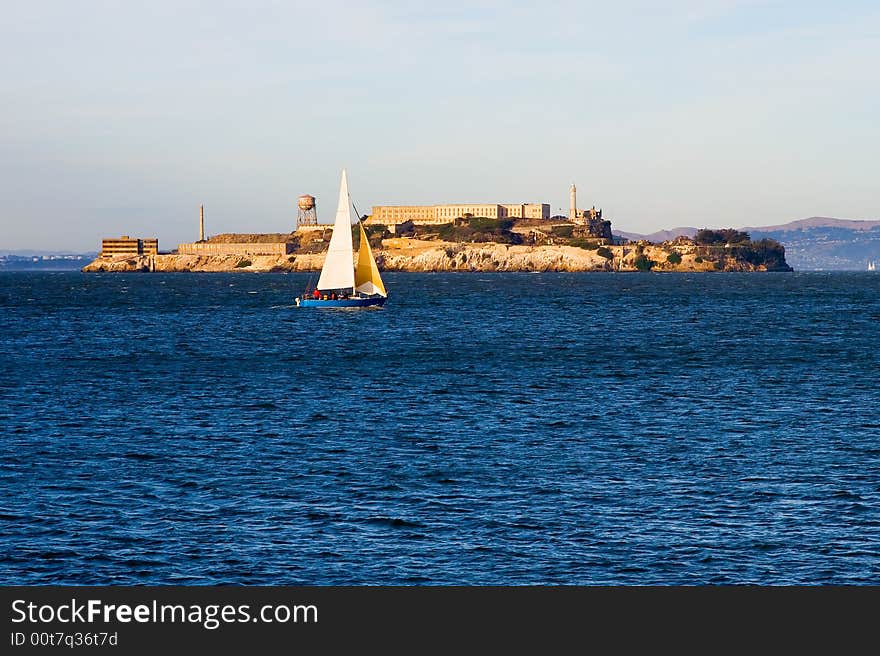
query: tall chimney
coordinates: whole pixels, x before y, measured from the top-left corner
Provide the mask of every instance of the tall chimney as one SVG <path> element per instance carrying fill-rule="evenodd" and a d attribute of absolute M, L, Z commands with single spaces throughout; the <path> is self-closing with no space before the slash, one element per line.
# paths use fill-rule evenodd
<path fill-rule="evenodd" d="M 204 241 L 205 237 L 204 228 L 204 208 L 203 203 L 200 207 L 199 230 L 199 241 Z"/>
<path fill-rule="evenodd" d="M 569 219 L 572 223 L 577 221 L 577 212 L 576 191 L 576 187 L 573 182 L 570 188 L 570 210 Z"/>

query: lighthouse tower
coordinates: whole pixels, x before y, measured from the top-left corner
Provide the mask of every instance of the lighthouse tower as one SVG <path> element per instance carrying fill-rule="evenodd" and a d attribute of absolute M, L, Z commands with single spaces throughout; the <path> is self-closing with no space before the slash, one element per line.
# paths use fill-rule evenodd
<path fill-rule="evenodd" d="M 577 222 L 577 212 L 576 191 L 576 187 L 573 182 L 570 188 L 570 205 L 569 220 L 572 222 Z"/>

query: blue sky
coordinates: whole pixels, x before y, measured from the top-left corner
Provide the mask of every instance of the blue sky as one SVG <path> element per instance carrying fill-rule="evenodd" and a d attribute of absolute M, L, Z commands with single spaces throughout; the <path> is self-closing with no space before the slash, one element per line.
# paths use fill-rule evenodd
<path fill-rule="evenodd" d="M 569 184 L 577 183 L 581 207 L 601 206 L 616 229 L 640 233 L 683 225 L 716 227 L 773 224 L 814 215 L 880 219 L 877 155 L 880 151 L 880 5 L 876 2 L 671 1 L 667 2 L 443 2 L 84 2 L 16 2 L 5 5 L 0 32 L 0 249 L 33 248 L 96 250 L 102 237 L 123 234 L 159 237 L 163 250 L 197 238 L 198 205 L 205 203 L 207 232 L 282 232 L 294 228 L 296 195 L 315 194 L 320 218 L 333 219 L 340 168 L 347 167 L 353 200 L 362 213 L 374 204 L 428 204 L 450 202 L 549 202 L 554 213 L 567 206 Z"/>

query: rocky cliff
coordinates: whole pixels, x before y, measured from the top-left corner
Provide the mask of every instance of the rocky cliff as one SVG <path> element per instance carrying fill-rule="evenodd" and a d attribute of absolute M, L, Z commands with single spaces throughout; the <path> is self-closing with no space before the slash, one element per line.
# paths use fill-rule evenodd
<path fill-rule="evenodd" d="M 382 240 L 382 247 L 374 250 L 379 268 L 386 271 L 413 271 L 426 272 L 449 271 L 621 271 L 653 270 L 658 271 L 764 271 L 768 268 L 761 264 L 756 265 L 735 256 L 717 256 L 712 259 L 702 258 L 700 247 L 690 243 L 675 243 L 651 244 L 643 242 L 621 246 L 607 246 L 593 250 L 567 245 L 547 245 L 533 246 L 490 243 L 460 243 L 402 238 Z M 205 256 L 169 254 L 153 256 L 121 257 L 109 260 L 98 258 L 83 268 L 84 272 L 130 272 L 134 271 L 179 272 L 266 272 L 315 271 L 320 269 L 324 259 L 324 253 L 301 253 L 287 256 Z"/>
<path fill-rule="evenodd" d="M 154 256 L 124 256 L 111 259 L 97 258 L 81 270 L 85 272 L 232 272 L 237 271 L 266 272 L 305 271 L 319 270 L 324 260 L 324 254 L 306 254 L 294 256 L 250 256 L 228 255 L 221 256 L 195 255 L 161 254 Z"/>

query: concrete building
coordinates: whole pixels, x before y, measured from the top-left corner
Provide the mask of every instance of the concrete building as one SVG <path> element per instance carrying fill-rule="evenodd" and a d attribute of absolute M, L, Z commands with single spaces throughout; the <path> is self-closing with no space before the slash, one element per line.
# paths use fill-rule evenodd
<path fill-rule="evenodd" d="M 374 206 L 370 217 L 367 222 L 373 224 L 394 225 L 408 221 L 412 221 L 416 224 L 432 224 L 449 222 L 444 220 L 438 221 L 437 206 Z"/>
<path fill-rule="evenodd" d="M 524 218 L 524 212 L 525 204 L 514 204 L 512 205 L 501 205 L 502 210 L 506 218 L 514 218 L 519 219 Z"/>
<path fill-rule="evenodd" d="M 466 216 L 483 217 L 494 219 L 513 218 L 550 219 L 550 204 L 527 203 L 525 204 L 458 204 L 423 206 L 373 206 L 371 215 L 367 222 L 369 224 L 396 225 L 410 220 L 416 225 L 445 224 Z"/>
<path fill-rule="evenodd" d="M 101 258 L 108 259 L 123 256 L 152 255 L 158 255 L 158 238 L 137 239 L 125 235 L 117 239 L 111 238 L 102 240 Z"/>
<path fill-rule="evenodd" d="M 550 205 L 545 203 L 529 203 L 523 205 L 523 218 L 530 219 L 537 219 L 550 220 Z"/>
<path fill-rule="evenodd" d="M 504 206 L 497 204 L 469 204 L 465 205 L 442 205 L 436 206 L 437 212 L 437 219 L 442 219 L 440 222 L 446 223 L 453 222 L 456 218 L 469 216 L 478 217 L 483 217 L 493 219 L 504 218 L 505 214 Z"/>

